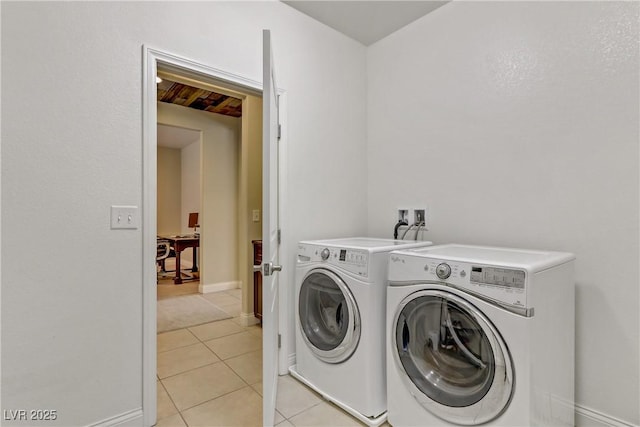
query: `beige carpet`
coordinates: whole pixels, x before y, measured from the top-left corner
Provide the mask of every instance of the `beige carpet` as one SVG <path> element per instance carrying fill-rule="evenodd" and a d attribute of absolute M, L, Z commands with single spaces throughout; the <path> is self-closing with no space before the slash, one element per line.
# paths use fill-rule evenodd
<path fill-rule="evenodd" d="M 215 321 L 232 318 L 232 316 L 198 294 L 181 296 L 159 300 L 157 303 L 157 333 L 170 331 L 198 325 Z"/>

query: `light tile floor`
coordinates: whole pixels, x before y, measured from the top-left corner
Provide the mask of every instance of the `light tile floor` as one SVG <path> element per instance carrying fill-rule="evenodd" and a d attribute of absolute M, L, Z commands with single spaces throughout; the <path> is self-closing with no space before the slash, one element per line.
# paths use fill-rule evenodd
<path fill-rule="evenodd" d="M 241 295 L 240 290 L 231 290 L 204 295 L 235 318 L 159 334 L 158 339 L 157 427 L 262 426 L 262 329 L 258 326 L 245 327 L 240 325 L 239 318 Z M 327 401 L 290 376 L 279 377 L 276 411 L 276 425 L 281 426 L 363 426 L 360 422 Z"/>

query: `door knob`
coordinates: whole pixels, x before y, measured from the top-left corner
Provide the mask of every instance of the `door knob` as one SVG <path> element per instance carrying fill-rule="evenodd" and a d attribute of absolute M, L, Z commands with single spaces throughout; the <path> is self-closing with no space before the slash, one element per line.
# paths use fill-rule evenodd
<path fill-rule="evenodd" d="M 264 263 L 263 266 L 262 271 L 264 276 L 269 276 L 273 274 L 273 272 L 278 272 L 282 270 L 282 266 L 280 265 L 274 265 L 274 264 L 270 262 L 268 263 Z"/>

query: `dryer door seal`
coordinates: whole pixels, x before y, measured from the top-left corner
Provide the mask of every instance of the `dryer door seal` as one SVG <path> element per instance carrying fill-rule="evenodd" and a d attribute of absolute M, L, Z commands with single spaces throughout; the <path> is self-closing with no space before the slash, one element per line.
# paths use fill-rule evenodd
<path fill-rule="evenodd" d="M 298 318 L 301 334 L 308 346 L 319 359 L 329 363 L 339 363 L 348 359 L 356 349 L 360 338 L 360 314 L 353 295 L 343 280 L 334 273 L 325 269 L 315 269 L 308 272 L 301 284 L 298 302 Z"/>
<path fill-rule="evenodd" d="M 447 421 L 461 425 L 472 425 L 485 423 L 499 416 L 508 405 L 513 391 L 513 368 L 507 347 L 491 322 L 475 307 L 463 299 L 448 292 L 436 290 L 423 290 L 410 295 L 402 302 L 395 316 L 393 338 L 396 363 L 403 373 L 404 381 L 420 404 L 435 415 Z"/>

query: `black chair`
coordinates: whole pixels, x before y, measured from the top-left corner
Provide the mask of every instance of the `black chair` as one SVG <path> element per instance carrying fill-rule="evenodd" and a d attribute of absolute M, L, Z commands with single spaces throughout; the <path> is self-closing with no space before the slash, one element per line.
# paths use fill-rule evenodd
<path fill-rule="evenodd" d="M 165 260 L 171 256 L 172 249 L 170 245 L 169 241 L 162 239 L 157 239 L 157 255 L 156 260 L 158 272 L 157 281 L 161 278 L 169 277 L 165 268 Z"/>

